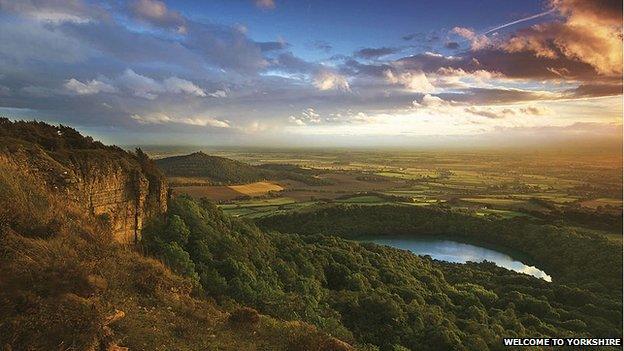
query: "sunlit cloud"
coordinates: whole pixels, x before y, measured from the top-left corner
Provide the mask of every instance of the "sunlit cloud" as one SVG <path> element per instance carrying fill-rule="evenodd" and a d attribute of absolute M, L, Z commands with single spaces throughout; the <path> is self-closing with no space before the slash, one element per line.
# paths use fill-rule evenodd
<path fill-rule="evenodd" d="M 347 78 L 337 73 L 327 69 L 322 69 L 314 74 L 314 86 L 320 90 L 337 90 L 348 91 L 350 90 L 349 83 L 347 80 Z"/>
<path fill-rule="evenodd" d="M 329 136 L 377 137 L 411 143 L 429 136 L 434 140 L 444 140 L 440 136 L 465 136 L 506 142 L 515 138 L 533 138 L 529 133 L 554 136 L 591 135 L 599 139 L 599 133 L 590 133 L 591 128 L 615 136 L 610 126 L 621 124 L 622 15 L 620 3 L 573 0 L 551 0 L 541 11 L 527 5 L 528 16 L 519 18 L 499 10 L 487 23 L 500 23 L 490 27 L 457 18 L 386 38 L 384 30 L 373 36 L 369 30 L 351 34 L 321 30 L 304 38 L 287 26 L 266 25 L 299 4 L 282 5 L 273 1 L 228 2 L 222 6 L 239 6 L 249 13 L 223 23 L 215 14 L 190 15 L 186 7 L 169 0 L 136 0 L 120 2 L 38 0 L 34 1 L 0 0 L 0 107 L 12 117 L 29 117 L 112 131 L 120 129 L 166 133 L 170 130 L 197 135 L 208 130 L 215 140 L 227 140 L 236 133 L 246 140 L 290 140 L 295 143 L 305 136 L 326 135 L 330 144 L 340 140 Z M 342 25 L 319 15 L 314 26 Z M 307 26 L 305 18 L 284 18 L 291 24 Z M 311 5 L 305 10 L 320 15 L 323 10 Z"/>

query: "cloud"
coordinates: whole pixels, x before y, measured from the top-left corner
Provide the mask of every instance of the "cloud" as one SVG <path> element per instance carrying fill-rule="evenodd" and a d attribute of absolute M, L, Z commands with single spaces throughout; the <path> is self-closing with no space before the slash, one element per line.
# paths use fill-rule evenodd
<path fill-rule="evenodd" d="M 165 91 L 162 85 L 153 79 L 136 73 L 132 69 L 128 69 L 117 79 L 117 83 L 119 84 L 136 96 L 152 100 L 156 98 L 158 93 Z"/>
<path fill-rule="evenodd" d="M 221 128 L 231 128 L 230 124 L 226 121 L 219 120 L 208 117 L 195 117 L 175 118 L 163 113 L 152 113 L 147 115 L 132 114 L 131 118 L 140 124 L 147 125 L 154 124 L 158 125 L 167 124 L 181 124 L 185 125 L 206 127 Z"/>
<path fill-rule="evenodd" d="M 325 41 L 320 40 L 312 43 L 312 47 L 316 49 L 324 52 L 327 53 L 331 52 L 331 51 L 333 48 L 331 44 Z"/>
<path fill-rule="evenodd" d="M 185 48 L 205 57 L 210 63 L 224 69 L 232 70 L 244 74 L 258 73 L 257 72 L 268 67 L 269 63 L 266 58 L 262 55 L 262 51 L 259 45 L 235 28 L 228 26 L 189 22 L 188 25 L 188 33 L 181 45 Z"/>
<path fill-rule="evenodd" d="M 437 96 L 434 96 L 429 94 L 425 94 L 420 101 L 414 100 L 412 103 L 414 107 L 419 108 L 434 108 L 447 107 L 451 105 L 449 102 Z"/>
<path fill-rule="evenodd" d="M 608 96 L 614 96 L 621 95 L 623 91 L 622 83 L 618 84 L 582 84 L 575 88 L 567 90 L 565 95 L 570 97 L 581 98 L 593 97 Z"/>
<path fill-rule="evenodd" d="M 273 9 L 277 6 L 276 5 L 274 0 L 254 0 L 255 5 L 260 8 L 263 9 L 267 10 L 269 9 Z"/>
<path fill-rule="evenodd" d="M 519 31 L 507 42 L 500 45 L 504 50 L 510 52 L 519 52 L 526 51 L 531 52 L 538 56 L 552 59 L 562 57 L 589 64 L 601 75 L 619 76 L 622 72 L 622 4 L 618 1 L 595 1 L 587 2 L 572 0 L 553 0 L 552 5 L 565 20 L 536 25 Z"/>
<path fill-rule="evenodd" d="M 280 41 L 264 42 L 258 42 L 257 44 L 262 52 L 266 52 L 282 50 L 287 48 L 290 46 L 287 42 L 283 40 L 278 40 Z"/>
<path fill-rule="evenodd" d="M 478 34 L 473 30 L 468 28 L 462 27 L 454 27 L 450 32 L 460 36 L 470 41 L 472 50 L 479 50 L 487 47 L 491 44 L 489 39 L 486 35 Z"/>
<path fill-rule="evenodd" d="M 217 90 L 213 92 L 208 94 L 209 96 L 217 98 L 223 98 L 227 97 L 227 92 L 224 90 Z"/>
<path fill-rule="evenodd" d="M 550 109 L 544 107 L 532 106 L 527 106 L 529 107 L 520 108 L 519 111 L 524 114 L 528 115 L 541 116 L 547 115 L 552 113 Z"/>
<path fill-rule="evenodd" d="M 395 73 L 389 69 L 384 71 L 384 75 L 387 82 L 391 84 L 398 84 L 414 92 L 425 93 L 429 93 L 435 91 L 435 87 L 431 84 L 425 75 L 422 71 L 405 72 Z"/>
<path fill-rule="evenodd" d="M 521 102 L 545 100 L 552 100 L 565 98 L 562 94 L 549 91 L 539 91 L 525 90 L 514 88 L 491 88 L 469 87 L 453 92 L 446 92 L 438 94 L 443 98 L 461 103 L 480 105 L 489 104 L 505 104 Z"/>
<path fill-rule="evenodd" d="M 399 51 L 397 48 L 383 47 L 380 48 L 364 48 L 359 50 L 354 53 L 354 56 L 365 59 L 376 59 L 385 56 L 393 54 Z"/>
<path fill-rule="evenodd" d="M 294 124 L 300 126 L 308 125 L 313 124 L 320 124 L 322 120 L 320 115 L 312 108 L 307 108 L 298 116 L 293 115 L 289 116 L 289 121 Z"/>
<path fill-rule="evenodd" d="M 430 44 L 434 43 L 440 39 L 440 34 L 436 31 L 430 31 L 426 33 L 421 32 L 408 34 L 402 37 L 403 40 L 408 41 L 413 41 L 411 40 L 423 42 Z"/>
<path fill-rule="evenodd" d="M 503 118 L 508 115 L 513 113 L 511 110 L 507 109 L 501 111 L 497 111 L 491 108 L 486 107 L 482 108 L 472 106 L 464 109 L 465 112 L 476 115 L 488 118 L 495 119 Z"/>
<path fill-rule="evenodd" d="M 53 0 L 0 0 L 0 11 L 16 13 L 39 21 L 53 23 L 61 23 L 65 22 L 84 23 L 94 20 L 109 17 L 105 10 L 98 6 L 92 5 L 80 0 L 65 1 Z"/>
<path fill-rule="evenodd" d="M 336 90 L 349 91 L 350 87 L 346 77 L 339 74 L 328 69 L 321 69 L 315 73 L 313 78 L 314 86 L 318 89 L 323 91 L 328 90 Z"/>
<path fill-rule="evenodd" d="M 132 0 L 128 7 L 131 15 L 138 20 L 148 23 L 156 27 L 160 27 L 174 30 L 179 33 L 186 33 L 187 29 L 185 19 L 179 12 L 168 9 L 164 2 L 157 0 Z"/>
<path fill-rule="evenodd" d="M 8 18 L 3 16 L 0 20 L 0 52 L 2 57 L 21 63 L 27 63 L 32 61 L 53 62 L 60 62 L 68 64 L 73 64 L 87 60 L 91 56 L 95 54 L 89 46 L 75 38 L 59 31 L 52 31 L 47 24 L 33 21 L 18 17 Z M 2 64 L 6 65 L 9 62 L 3 61 Z"/>
<path fill-rule="evenodd" d="M 165 90 L 175 93 L 183 93 L 200 97 L 204 97 L 208 95 L 203 90 L 193 83 L 187 80 L 182 79 L 177 77 L 171 77 L 164 80 L 163 82 Z"/>
<path fill-rule="evenodd" d="M 500 119 L 512 116 L 520 115 L 531 116 L 542 116 L 546 115 L 551 114 L 550 109 L 543 107 L 536 106 L 516 107 L 499 107 L 495 108 L 491 107 L 486 107 L 471 106 L 464 108 L 464 111 L 471 114 L 480 116 L 492 119 Z"/>
<path fill-rule="evenodd" d="M 117 91 L 116 88 L 108 84 L 98 80 L 93 80 L 85 82 L 81 82 L 71 77 L 64 85 L 66 89 L 76 94 L 81 95 L 89 95 L 96 94 L 101 92 L 108 93 L 112 93 Z"/>
<path fill-rule="evenodd" d="M 130 92 L 135 96 L 151 100 L 154 100 L 161 93 L 185 94 L 200 97 L 206 97 L 207 95 L 204 90 L 190 81 L 173 76 L 165 79 L 161 83 L 149 77 L 138 74 L 131 69 L 126 69 L 121 76 L 115 79 L 115 84 Z"/>

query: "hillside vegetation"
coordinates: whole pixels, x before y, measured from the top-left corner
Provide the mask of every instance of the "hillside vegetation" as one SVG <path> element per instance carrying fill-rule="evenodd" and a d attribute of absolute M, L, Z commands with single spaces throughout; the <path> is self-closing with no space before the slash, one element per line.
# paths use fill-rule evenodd
<path fill-rule="evenodd" d="M 114 243 L 108 221 L 104 218 L 95 218 L 70 202 L 34 170 L 22 168 L 0 157 L 0 346 L 5 350 L 124 350 L 124 346 L 132 350 L 301 350 L 350 350 L 350 346 L 321 332 L 311 325 L 297 321 L 286 322 L 262 315 L 239 304 L 217 305 L 193 279 L 176 274 L 158 260 L 147 257 L 129 247 Z M 50 157 L 43 150 L 54 152 L 59 161 L 70 161 L 86 150 L 97 152 L 101 159 L 116 164 L 127 159 L 129 167 L 134 167 L 134 160 L 144 158 L 143 154 L 133 155 L 113 147 L 107 147 L 66 130 L 72 137 L 65 139 L 54 127 L 39 123 L 17 122 L 13 126 L 0 124 L 0 143 L 9 155 L 13 146 L 27 147 L 39 152 L 30 154 L 34 157 Z"/>
<path fill-rule="evenodd" d="M 313 171 L 302 169 L 296 166 L 286 165 L 265 165 L 253 166 L 245 163 L 230 159 L 206 154 L 202 152 L 196 152 L 188 155 L 168 157 L 156 160 L 156 163 L 168 177 L 197 178 L 201 180 L 207 180 L 214 184 L 234 184 L 249 183 L 264 180 L 277 180 L 290 179 L 300 181 L 309 185 L 320 185 L 328 183 L 324 180 L 316 177 Z"/>
<path fill-rule="evenodd" d="M 286 234 L 262 231 L 249 222 L 224 216 L 218 208 L 209 202 L 181 196 L 171 202 L 168 217 L 146 228 L 143 243 L 150 254 L 160 258 L 176 271 L 199 283 L 208 293 L 219 301 L 235 301 L 252 306 L 265 313 L 288 320 L 304 320 L 337 337 L 361 347 L 378 347 L 382 350 L 412 349 L 417 350 L 476 350 L 501 349 L 501 337 L 518 337 L 621 336 L 621 298 L 615 293 L 609 293 L 603 288 L 590 289 L 582 285 L 546 281 L 496 267 L 490 263 L 460 265 L 443 263 L 386 247 L 359 243 L 330 236 Z M 372 223 L 356 213 L 338 212 L 334 217 L 327 213 L 309 213 L 306 218 L 311 224 L 293 217 L 282 217 L 290 232 L 310 233 L 316 224 L 328 234 L 333 221 L 341 233 L 345 223 Z M 421 221 L 428 221 L 425 213 L 413 214 Z"/>
<path fill-rule="evenodd" d="M 227 216 L 211 202 L 180 196 L 169 200 L 167 212 L 149 217 L 139 246 L 121 246 L 112 240 L 110 221 L 104 216 L 96 216 L 70 201 L 34 169 L 26 169 L 0 156 L 0 345 L 6 350 L 118 350 L 123 346 L 133 350 L 293 350 L 327 351 L 364 350 L 502 350 L 502 337 L 622 337 L 622 305 L 620 248 L 600 236 L 521 222 L 475 219 L 451 211 L 394 206 L 333 206 L 263 219 L 259 224 Z M 326 234 L 350 237 L 371 234 L 450 234 L 520 250 L 542 264 L 555 280 L 551 283 L 501 268 L 490 263 L 450 264 L 387 247 L 361 243 Z M 84 153 L 94 152 L 89 161 L 114 165 L 121 163 L 136 175 L 159 171 L 140 150 L 133 154 L 99 144 L 67 129 L 25 122 L 2 124 L 1 156 L 27 148 L 36 160 L 26 164 L 47 166 L 66 161 L 74 164 Z"/>

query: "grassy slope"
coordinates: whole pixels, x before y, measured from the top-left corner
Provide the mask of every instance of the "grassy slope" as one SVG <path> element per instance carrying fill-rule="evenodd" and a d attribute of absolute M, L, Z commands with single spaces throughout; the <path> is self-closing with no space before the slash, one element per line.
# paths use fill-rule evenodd
<path fill-rule="evenodd" d="M 0 163 L 0 278 L 0 345 L 12 350 L 41 349 L 79 350 L 104 348 L 117 343 L 133 350 L 258 350 L 298 350 L 302 346 L 312 350 L 348 349 L 346 346 L 305 324 L 296 322 L 283 322 L 264 316 L 233 324 L 230 320 L 228 311 L 193 293 L 195 288 L 189 280 L 174 274 L 156 260 L 147 258 L 131 249 L 112 244 L 106 226 L 83 216 L 60 198 L 51 193 L 35 179 L 6 164 Z"/>

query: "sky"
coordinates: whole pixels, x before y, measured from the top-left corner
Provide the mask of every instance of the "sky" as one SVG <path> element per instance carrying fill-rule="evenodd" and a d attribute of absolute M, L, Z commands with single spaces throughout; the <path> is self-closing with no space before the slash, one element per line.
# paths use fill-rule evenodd
<path fill-rule="evenodd" d="M 235 146 L 337 146 L 394 147 L 533 146 L 564 142 L 582 145 L 594 141 L 622 142 L 622 2 L 601 0 L 443 1 L 359 1 L 217 0 L 206 1 L 116 0 L 0 0 L 0 115 L 15 119 L 33 119 L 72 126 L 105 142 L 119 144 Z"/>

